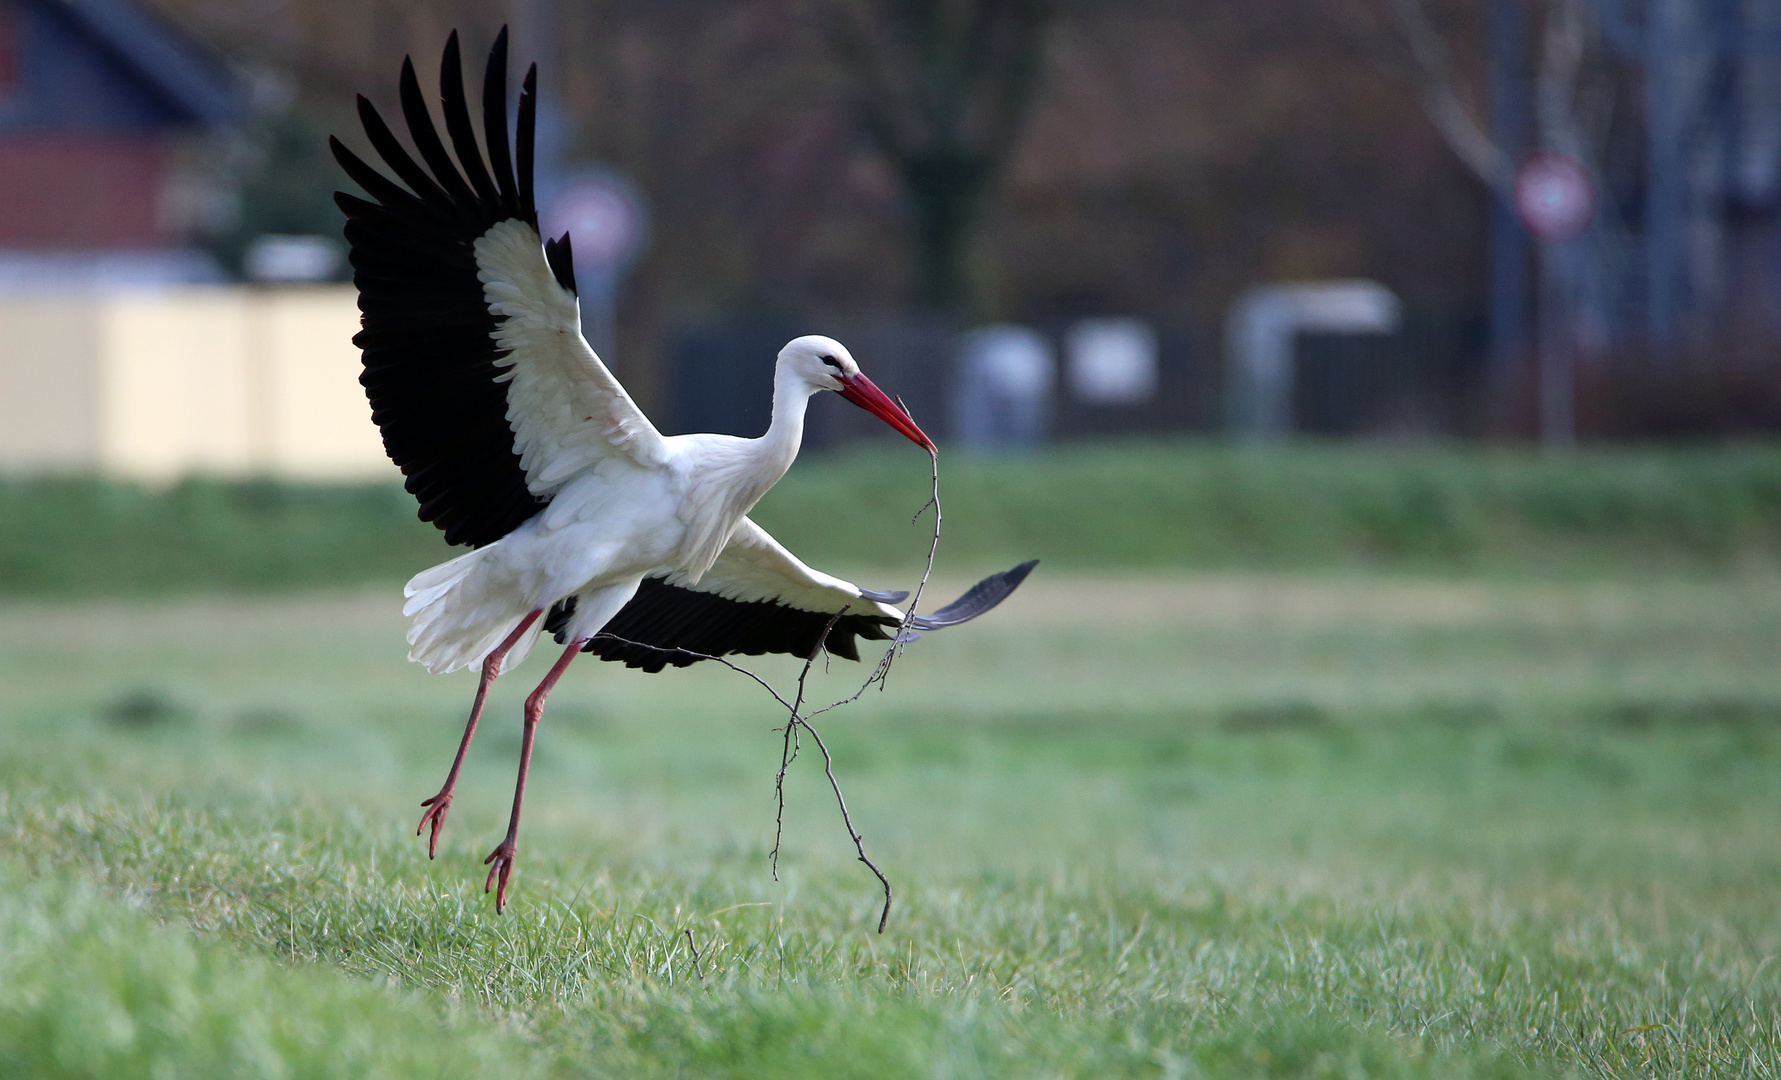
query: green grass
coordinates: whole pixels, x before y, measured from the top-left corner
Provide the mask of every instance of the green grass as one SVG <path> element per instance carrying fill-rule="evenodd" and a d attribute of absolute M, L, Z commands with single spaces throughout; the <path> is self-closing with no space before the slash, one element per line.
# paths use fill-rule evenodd
<path fill-rule="evenodd" d="M 1781 449 L 1761 445 L 1582 452 L 1563 456 L 1478 447 L 1383 448 L 1311 444 L 1272 450 L 1186 442 L 1062 448 L 1028 458 L 989 458 L 949 452 L 943 459 L 949 565 L 987 568 L 1037 556 L 1053 567 L 1295 568 L 1374 567 L 1498 572 L 1639 573 L 1655 565 L 1689 570 L 1771 562 L 1781 554 Z M 413 501 L 391 484 L 351 487 L 192 480 L 163 490 L 85 479 L 0 480 L 0 595 L 95 595 L 393 582 L 448 555 L 435 530 L 415 520 Z M 799 463 L 756 511 L 760 522 L 810 561 L 848 566 L 907 567 L 926 549 L 927 526 L 908 523 L 928 494 L 928 476 L 920 455 L 904 443 L 883 446 Z"/>
<path fill-rule="evenodd" d="M 498 685 L 436 863 L 410 833 L 452 752 L 471 682 L 406 666 L 393 593 L 169 601 L 8 602 L 0 612 L 0 1075 L 835 1077 L 1450 1077 L 1541 1076 L 1772 1077 L 1781 1063 L 1781 713 L 1781 578 L 1753 571 L 1550 582 L 1398 575 L 1038 576 L 995 617 L 917 643 L 880 693 L 821 720 L 859 827 L 899 891 L 888 933 L 873 935 L 879 894 L 853 856 L 809 746 L 793 770 L 782 880 L 770 875 L 775 709 L 735 674 L 699 669 L 650 677 L 588 662 L 570 669 L 542 729 L 512 906 L 498 918 L 481 892 L 481 857 L 499 836 L 518 742 L 516 713 L 542 658 Z M 826 700 L 856 684 L 856 666 L 837 663 L 816 691 Z M 783 682 L 796 666 L 759 662 Z"/>
<path fill-rule="evenodd" d="M 487 1023 L 453 1024 L 424 996 L 322 970 L 296 970 L 263 958 L 251 957 L 163 924 L 79 880 L 64 877 L 24 885 L 15 878 L 0 893 L 0 1076 L 42 1078 L 137 1077 L 321 1078 L 379 1076 L 468 1075 L 491 1069 L 503 1077 L 524 1074 L 510 1065 L 528 1054 L 523 1042 L 491 1032 Z"/>

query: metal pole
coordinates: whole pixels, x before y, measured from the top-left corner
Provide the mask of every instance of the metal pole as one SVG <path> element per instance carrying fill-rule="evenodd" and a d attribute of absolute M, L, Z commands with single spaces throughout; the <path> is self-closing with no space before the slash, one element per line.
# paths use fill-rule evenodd
<path fill-rule="evenodd" d="M 1663 361 L 1675 346 L 1682 277 L 1685 184 L 1684 167 L 1684 80 L 1681 69 L 1688 50 L 1689 0 L 1650 0 L 1647 8 L 1645 84 L 1647 131 L 1647 167 L 1645 211 L 1648 341 L 1653 360 Z"/>
<path fill-rule="evenodd" d="M 1509 393 L 1526 346 L 1528 313 L 1528 238 L 1510 203 L 1511 193 L 1506 190 L 1493 190 L 1490 205 L 1490 265 L 1489 358 L 1491 391 L 1504 401 Z M 1518 159 L 1525 148 L 1527 135 L 1527 81 L 1522 0 L 1492 0 L 1490 19 L 1490 53 L 1492 89 L 1492 137 L 1511 161 Z"/>
<path fill-rule="evenodd" d="M 1541 298 L 1538 310 L 1539 346 L 1539 396 L 1541 441 L 1546 448 L 1556 450 L 1568 449 L 1575 443 L 1574 356 L 1571 328 L 1568 266 L 1564 265 L 1569 255 L 1558 242 L 1544 241 L 1539 245 Z"/>

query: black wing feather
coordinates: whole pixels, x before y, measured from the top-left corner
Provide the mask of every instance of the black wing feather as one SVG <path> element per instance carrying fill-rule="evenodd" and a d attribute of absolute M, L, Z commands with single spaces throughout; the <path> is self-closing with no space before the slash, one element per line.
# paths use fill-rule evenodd
<path fill-rule="evenodd" d="M 489 161 L 478 147 L 464 92 L 456 34 L 448 41 L 442 63 L 441 90 L 446 128 L 459 161 L 453 163 L 427 110 L 412 63 L 405 61 L 399 83 L 403 116 L 419 162 L 403 145 L 368 100 L 359 97 L 359 115 L 368 140 L 387 174 L 331 138 L 330 146 L 345 172 L 371 199 L 338 192 L 363 318 L 355 343 L 363 352 L 362 382 L 389 456 L 405 472 L 407 489 L 420 503 L 420 517 L 439 526 L 449 543 L 483 546 L 504 536 L 537 512 L 545 501 L 530 494 L 508 422 L 505 384 L 496 382 L 503 354 L 492 339 L 498 323 L 486 304 L 473 244 L 499 222 L 515 218 L 537 228 L 531 185 L 535 76 L 529 73 L 519 107 L 518 146 L 511 152 L 507 142 L 505 70 L 507 37 L 504 29 L 490 54 L 482 100 Z"/>
<path fill-rule="evenodd" d="M 360 94 L 357 98 L 357 110 L 361 123 L 377 154 L 411 190 L 419 201 L 427 203 L 444 203 L 449 201 L 449 197 L 403 147 L 375 107 L 366 97 Z"/>
<path fill-rule="evenodd" d="M 743 601 L 675 586 L 659 578 L 645 578 L 636 595 L 582 650 L 653 674 L 667 666 L 686 667 L 710 655 L 783 653 L 804 657 L 813 653 L 833 613 L 811 612 L 770 601 Z M 880 615 L 846 614 L 837 621 L 826 642 L 827 652 L 846 659 L 859 660 L 856 637 L 888 641 L 887 627 L 895 627 L 896 621 Z M 577 606 L 572 596 L 554 606 L 546 619 L 545 630 L 564 643 L 567 625 Z"/>
<path fill-rule="evenodd" d="M 546 240 L 544 246 L 547 262 L 558 284 L 571 293 L 578 295 L 575 280 L 571 239 L 569 232 L 565 232 L 561 238 L 554 240 Z"/>
<path fill-rule="evenodd" d="M 483 92 L 484 139 L 496 185 L 500 190 L 502 212 L 508 216 L 518 216 L 519 201 L 508 140 L 506 101 L 507 73 L 507 28 L 503 26 L 488 57 Z"/>
<path fill-rule="evenodd" d="M 475 193 L 475 201 L 480 204 L 501 207 L 501 200 L 477 143 L 466 100 L 457 32 L 453 30 L 449 36 L 441 64 L 440 85 L 443 114 L 456 158 Z"/>
<path fill-rule="evenodd" d="M 517 162 L 517 190 L 520 203 L 520 217 L 537 225 L 537 212 L 534 198 L 534 150 L 536 119 L 536 63 L 529 65 L 522 83 L 522 90 L 518 106 L 515 151 Z"/>
<path fill-rule="evenodd" d="M 420 201 L 399 185 L 381 174 L 350 151 L 335 136 L 329 136 L 329 145 L 337 161 L 352 180 L 377 201 L 369 204 L 342 191 L 335 194 L 335 201 L 348 216 L 360 216 L 376 210 L 380 203 L 387 212 L 401 218 L 411 220 L 410 215 L 421 207 Z"/>
<path fill-rule="evenodd" d="M 411 60 L 405 56 L 399 82 L 399 99 L 411 139 L 434 178 L 458 207 L 468 210 L 476 204 L 476 197 L 449 156 L 434 124 Z"/>
<path fill-rule="evenodd" d="M 667 666 L 686 667 L 708 656 L 780 654 L 810 657 L 834 614 L 796 608 L 771 600 L 739 600 L 674 585 L 661 578 L 645 578 L 632 600 L 593 638 L 584 643 L 582 651 L 654 673 Z M 964 623 L 994 608 L 1020 585 L 1038 562 L 1033 560 L 979 582 L 957 600 L 929 616 L 917 616 L 910 625 L 925 631 Z M 857 639 L 888 641 L 898 621 L 879 614 L 846 613 L 837 619 L 826 641 L 826 652 L 845 659 L 859 660 Z M 567 628 L 577 603 L 571 596 L 551 608 L 543 629 L 565 645 Z"/>

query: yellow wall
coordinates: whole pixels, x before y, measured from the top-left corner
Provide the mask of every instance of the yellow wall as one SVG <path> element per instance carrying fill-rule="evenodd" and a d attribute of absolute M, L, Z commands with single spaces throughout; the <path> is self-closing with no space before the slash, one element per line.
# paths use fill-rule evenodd
<path fill-rule="evenodd" d="M 0 298 L 0 471 L 89 471 L 144 480 L 166 480 L 190 473 L 336 479 L 393 477 L 357 379 L 360 359 L 350 340 L 359 325 L 354 291 L 348 287 L 259 289 L 214 287 L 90 296 L 19 296 Z"/>
<path fill-rule="evenodd" d="M 16 471 L 87 471 L 98 467 L 100 380 L 98 368 L 98 304 L 81 297 L 44 297 L 25 300 L 0 299 L 0 468 Z"/>

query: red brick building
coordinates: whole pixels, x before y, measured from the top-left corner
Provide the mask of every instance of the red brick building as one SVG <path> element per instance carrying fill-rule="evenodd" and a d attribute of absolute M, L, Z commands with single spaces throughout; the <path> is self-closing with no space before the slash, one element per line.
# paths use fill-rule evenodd
<path fill-rule="evenodd" d="M 117 279 L 198 280 L 217 274 L 207 257 L 190 247 L 193 195 L 178 173 L 182 149 L 188 158 L 194 136 L 232 124 L 241 115 L 243 103 L 223 62 L 153 13 L 126 0 L 0 0 L 0 288 L 45 283 Z"/>

